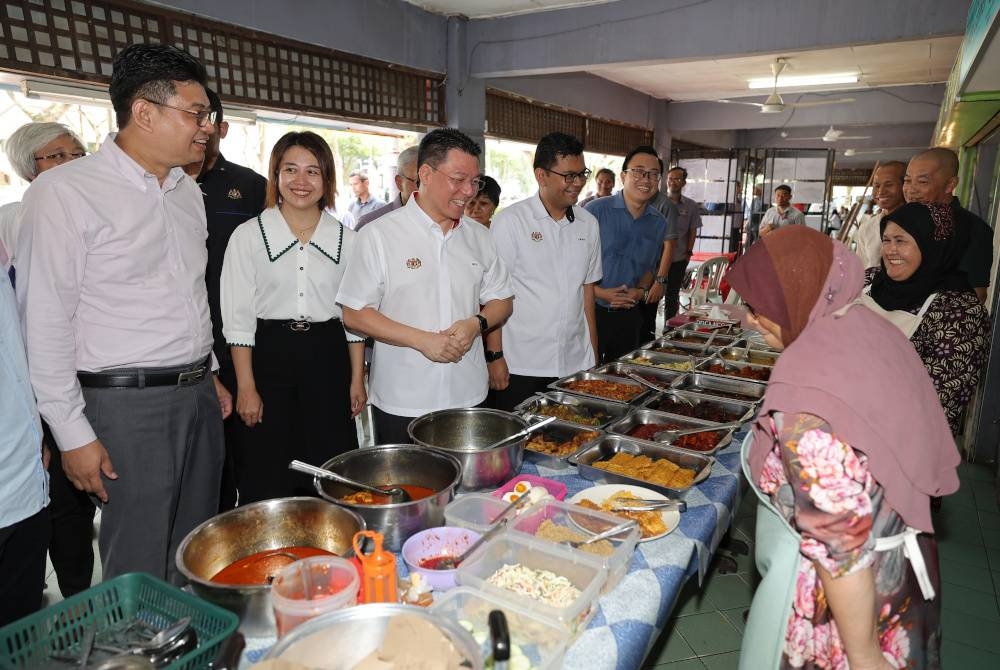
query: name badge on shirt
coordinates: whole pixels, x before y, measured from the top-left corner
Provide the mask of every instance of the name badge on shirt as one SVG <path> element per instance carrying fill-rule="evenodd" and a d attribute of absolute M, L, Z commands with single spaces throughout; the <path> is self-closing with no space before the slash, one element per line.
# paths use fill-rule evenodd
<path fill-rule="evenodd" d="M 406 261 L 406 267 L 412 270 L 419 269 L 422 264 L 421 260 L 418 258 L 411 258 Z"/>
<path fill-rule="evenodd" d="M 533 231 L 531 234 L 531 239 L 536 242 L 539 242 L 543 240 L 543 236 L 541 232 L 537 231 Z"/>

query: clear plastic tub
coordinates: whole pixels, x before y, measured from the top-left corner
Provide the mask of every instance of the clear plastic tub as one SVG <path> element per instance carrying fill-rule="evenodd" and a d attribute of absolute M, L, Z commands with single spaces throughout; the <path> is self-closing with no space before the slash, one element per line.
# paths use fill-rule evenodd
<path fill-rule="evenodd" d="M 445 509 L 445 525 L 466 528 L 482 534 L 489 529 L 495 518 L 510 505 L 499 498 L 487 493 L 472 493 L 460 496 L 447 505 Z"/>
<path fill-rule="evenodd" d="M 320 615 L 357 604 L 360 579 L 354 564 L 347 560 L 333 556 L 316 556 L 294 562 L 286 566 L 276 575 L 271 587 L 271 597 L 277 628 L 277 635 L 279 639 L 301 623 Z"/>
<path fill-rule="evenodd" d="M 617 585 L 627 572 L 628 565 L 639 539 L 640 533 L 637 526 L 625 534 L 621 534 L 613 541 L 609 541 L 613 547 L 613 552 L 609 555 L 599 555 L 537 536 L 538 529 L 546 520 L 579 535 L 584 539 L 605 531 L 626 521 L 626 519 L 600 511 L 586 509 L 574 504 L 558 501 L 549 501 L 534 506 L 508 525 L 508 532 L 522 534 L 572 552 L 600 559 L 609 573 L 602 593 L 609 591 Z"/>
<path fill-rule="evenodd" d="M 557 621 L 574 636 L 585 627 L 596 609 L 596 600 L 607 578 L 607 572 L 600 559 L 529 536 L 507 532 L 488 542 L 458 567 L 458 581 L 460 585 L 472 587 L 518 605 L 539 616 Z M 554 606 L 487 582 L 489 578 L 506 565 L 520 565 L 536 571 L 544 570 L 565 578 L 581 593 L 565 606 Z"/>
<path fill-rule="evenodd" d="M 557 622 L 543 617 L 520 605 L 497 598 L 491 594 L 466 587 L 457 587 L 438 597 L 429 610 L 433 614 L 456 622 L 471 632 L 487 659 L 491 652 L 490 645 L 488 617 L 491 610 L 500 610 L 505 613 L 512 647 L 517 647 L 526 658 L 533 670 L 549 670 L 562 667 L 564 654 L 570 639 L 569 633 Z"/>

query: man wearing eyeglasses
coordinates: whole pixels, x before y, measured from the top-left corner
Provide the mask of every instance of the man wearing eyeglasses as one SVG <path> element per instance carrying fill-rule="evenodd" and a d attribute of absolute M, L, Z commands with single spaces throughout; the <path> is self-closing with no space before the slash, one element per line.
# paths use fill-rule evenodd
<path fill-rule="evenodd" d="M 367 224 L 405 205 L 417 187 L 417 156 L 418 146 L 414 145 L 401 151 L 397 158 L 397 171 L 394 179 L 399 195 L 389 203 L 371 212 L 365 213 L 358 220 L 354 230 L 359 231 Z"/>
<path fill-rule="evenodd" d="M 602 361 L 612 360 L 638 347 L 641 341 L 642 315 L 637 306 L 646 302 L 655 277 L 654 273 L 666 243 L 676 240 L 676 231 L 669 231 L 666 218 L 649 204 L 656 194 L 663 163 L 652 146 L 641 146 L 631 151 L 625 159 L 621 176 L 623 188 L 612 196 L 598 199 L 588 204 L 587 210 L 598 219 L 602 251 L 603 278 L 595 291 L 599 354 Z"/>
<path fill-rule="evenodd" d="M 212 334 L 205 281 L 207 225 L 201 191 L 180 167 L 203 159 L 215 118 L 205 91 L 205 68 L 187 53 L 168 45 L 141 44 L 128 46 L 115 56 L 109 92 L 120 130 L 105 141 L 98 152 L 39 176 L 25 195 L 22 212 L 20 304 L 25 330 L 31 381 L 41 414 L 52 430 L 69 481 L 103 503 L 99 543 L 105 579 L 137 570 L 180 583 L 173 556 L 188 531 L 217 512 L 223 452 L 223 417 L 231 411 L 232 399 L 213 373 Z"/>
<path fill-rule="evenodd" d="M 370 397 L 373 405 L 377 443 L 409 443 L 407 427 L 413 418 L 436 410 L 480 405 L 486 398 L 489 384 L 481 336 L 511 316 L 513 295 L 507 271 L 488 229 L 463 215 L 465 205 L 480 191 L 479 146 L 470 138 L 453 128 L 431 130 L 421 141 L 418 150 L 418 189 L 405 205 L 362 228 L 336 298 L 342 306 L 345 326 L 375 339 L 370 380 Z"/>
<path fill-rule="evenodd" d="M 496 390 L 495 408 L 510 411 L 521 401 L 561 377 L 596 364 L 597 334 L 595 310 L 595 287 L 602 275 L 600 237 L 597 220 L 587 211 L 574 206 L 591 173 L 584 164 L 584 144 L 573 136 L 556 132 L 541 138 L 534 155 L 534 175 L 539 188 L 537 193 L 504 209 L 492 222 L 491 231 L 511 276 L 517 308 L 504 326 L 488 333 L 486 355 L 491 387 Z"/>

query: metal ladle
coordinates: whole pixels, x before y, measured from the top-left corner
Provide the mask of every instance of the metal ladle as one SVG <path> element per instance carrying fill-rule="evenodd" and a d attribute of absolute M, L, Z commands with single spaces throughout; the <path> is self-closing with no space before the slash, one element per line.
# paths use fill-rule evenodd
<path fill-rule="evenodd" d="M 484 451 L 488 451 L 507 443 L 526 436 L 531 433 L 536 431 L 556 420 L 557 417 L 551 416 L 537 423 L 531 425 L 524 429 L 486 446 L 480 449 Z"/>
<path fill-rule="evenodd" d="M 347 485 L 351 487 L 383 496 L 389 496 L 391 503 L 403 503 L 412 501 L 410 494 L 400 487 L 390 487 L 382 488 L 368 485 L 348 478 L 335 472 L 296 460 L 292 460 L 289 465 L 289 469 L 311 475 L 317 478 L 326 479 Z"/>

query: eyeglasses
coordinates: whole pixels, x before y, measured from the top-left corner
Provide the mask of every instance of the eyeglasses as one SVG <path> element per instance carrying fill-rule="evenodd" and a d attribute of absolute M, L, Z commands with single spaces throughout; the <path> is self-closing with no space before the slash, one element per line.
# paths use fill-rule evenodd
<path fill-rule="evenodd" d="M 482 190 L 485 184 L 483 180 L 477 177 L 475 178 L 465 179 L 448 175 L 445 175 L 455 188 L 461 188 L 463 185 L 468 184 L 474 188 L 477 193 Z M 435 172 L 441 172 L 432 166 L 428 166 Z M 415 184 L 417 180 L 413 180 Z"/>
<path fill-rule="evenodd" d="M 592 174 L 592 171 L 588 169 L 584 169 L 582 172 L 576 173 L 571 172 L 565 173 L 558 172 L 554 170 L 546 169 L 547 172 L 563 177 L 567 185 L 571 185 L 578 180 L 582 183 L 586 183 Z"/>
<path fill-rule="evenodd" d="M 161 102 L 146 99 L 146 101 L 155 105 L 169 108 L 180 111 L 195 117 L 195 122 L 199 127 L 203 127 L 207 125 L 215 125 L 217 114 L 215 110 L 207 110 L 195 111 L 181 108 Z"/>
<path fill-rule="evenodd" d="M 85 156 L 87 152 L 81 151 L 68 152 L 60 151 L 52 154 L 41 156 L 33 156 L 34 160 L 39 161 L 46 160 L 61 163 Z"/>
<path fill-rule="evenodd" d="M 418 180 L 416 178 L 412 178 L 402 173 L 398 173 L 400 177 L 415 184 L 418 184 Z"/>
<path fill-rule="evenodd" d="M 662 174 L 661 172 L 656 170 L 650 171 L 640 168 L 630 168 L 623 171 L 632 175 L 633 179 L 650 179 L 655 181 L 659 180 Z"/>

